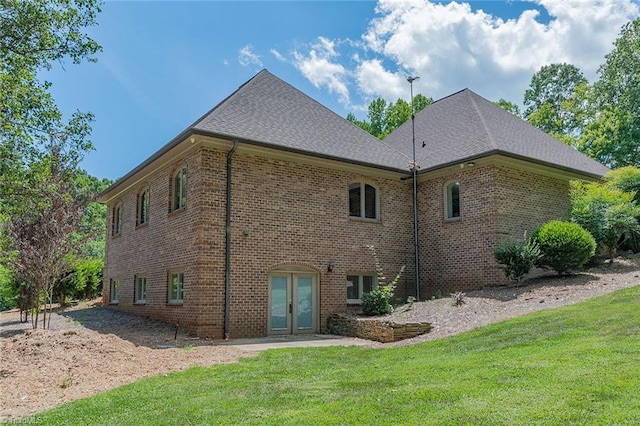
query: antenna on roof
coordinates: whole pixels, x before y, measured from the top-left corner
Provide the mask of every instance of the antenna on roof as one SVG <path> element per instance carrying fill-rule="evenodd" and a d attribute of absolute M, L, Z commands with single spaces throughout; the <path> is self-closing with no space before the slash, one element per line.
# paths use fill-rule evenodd
<path fill-rule="evenodd" d="M 420 78 L 416 76 L 407 76 L 406 79 L 410 86 L 411 103 L 412 149 L 412 163 L 411 168 L 413 184 L 413 211 L 414 233 L 415 276 L 416 294 L 416 300 L 420 301 L 419 249 L 418 238 L 417 196 L 417 170 L 419 167 L 416 162 L 415 131 L 415 113 L 413 101 L 413 82 Z"/>

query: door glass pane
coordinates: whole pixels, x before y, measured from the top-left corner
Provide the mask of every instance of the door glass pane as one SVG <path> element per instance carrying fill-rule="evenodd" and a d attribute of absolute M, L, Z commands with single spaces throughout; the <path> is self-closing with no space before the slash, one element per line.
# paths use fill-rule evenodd
<path fill-rule="evenodd" d="M 312 328 L 313 324 L 312 317 L 313 308 L 312 289 L 312 277 L 298 277 L 297 282 L 297 329 Z"/>
<path fill-rule="evenodd" d="M 282 329 L 287 329 L 287 277 L 271 277 L 271 330 Z"/>

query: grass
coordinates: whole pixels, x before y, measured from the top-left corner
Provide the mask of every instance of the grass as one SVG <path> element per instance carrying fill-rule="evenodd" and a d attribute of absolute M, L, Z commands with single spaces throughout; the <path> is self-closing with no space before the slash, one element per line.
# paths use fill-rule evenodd
<path fill-rule="evenodd" d="M 235 424 L 393 424 L 498 425 L 637 424 L 640 412 L 640 286 L 575 305 L 537 313 L 445 339 L 413 346 L 375 350 L 352 347 L 340 347 L 272 350 L 234 364 L 202 368 L 145 379 L 100 395 L 73 402 L 36 416 L 39 424 L 129 424 L 144 425 Z"/>

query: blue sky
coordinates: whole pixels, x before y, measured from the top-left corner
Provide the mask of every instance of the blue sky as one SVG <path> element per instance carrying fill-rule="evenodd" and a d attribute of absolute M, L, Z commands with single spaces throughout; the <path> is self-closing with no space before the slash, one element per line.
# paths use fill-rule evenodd
<path fill-rule="evenodd" d="M 391 101 L 410 96 L 405 77 L 410 74 L 422 77 L 414 85 L 414 91 L 437 99 L 467 87 L 491 100 L 503 98 L 519 103 L 533 73 L 546 64 L 565 61 L 580 67 L 591 82 L 597 77 L 597 70 L 624 23 L 639 16 L 638 0 L 560 0 L 444 2 L 379 0 L 375 1 L 198 1 L 106 1 L 98 18 L 99 26 L 88 31 L 104 47 L 96 63 L 60 64 L 42 77 L 53 83 L 52 94 L 67 115 L 77 110 L 94 112 L 96 119 L 92 137 L 96 150 L 88 155 L 82 166 L 92 175 L 114 179 L 127 173 L 264 67 L 344 117 L 350 111 L 363 118 L 369 102 L 379 96 Z"/>

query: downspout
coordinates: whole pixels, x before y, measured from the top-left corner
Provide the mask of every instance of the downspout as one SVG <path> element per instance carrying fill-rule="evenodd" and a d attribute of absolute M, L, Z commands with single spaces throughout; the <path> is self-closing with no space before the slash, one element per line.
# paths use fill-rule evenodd
<path fill-rule="evenodd" d="M 230 285 L 231 259 L 231 195 L 232 157 L 238 146 L 238 142 L 234 139 L 232 149 L 227 153 L 226 162 L 226 202 L 225 225 L 225 287 L 224 310 L 224 339 L 228 341 L 229 337 Z"/>
<path fill-rule="evenodd" d="M 414 240 L 415 262 L 415 276 L 416 296 L 416 300 L 419 301 L 420 299 L 420 286 L 419 263 L 419 247 L 418 224 L 417 199 L 417 172 L 414 164 L 413 171 L 413 214 Z"/>

